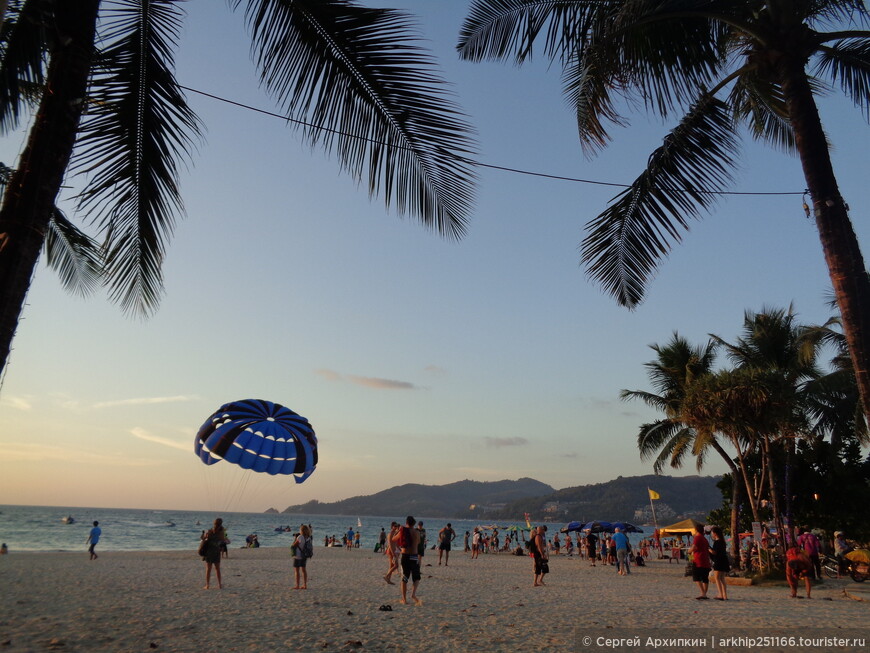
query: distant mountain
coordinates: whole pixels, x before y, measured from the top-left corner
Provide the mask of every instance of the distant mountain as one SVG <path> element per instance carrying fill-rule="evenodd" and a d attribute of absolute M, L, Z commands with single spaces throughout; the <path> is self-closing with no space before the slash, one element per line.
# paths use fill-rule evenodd
<path fill-rule="evenodd" d="M 722 495 L 717 485 L 721 476 L 698 476 L 678 477 L 647 475 L 648 476 L 623 477 L 604 483 L 566 488 L 545 496 L 517 500 L 504 507 L 496 516 L 505 519 L 516 519 L 528 512 L 535 521 L 545 520 L 556 521 L 580 521 L 601 520 L 652 523 L 648 488 L 658 493 L 662 497 L 654 502 L 659 524 L 667 524 L 689 516 L 704 518 L 709 511 L 722 506 Z"/>
<path fill-rule="evenodd" d="M 517 480 L 505 480 L 493 482 L 483 482 L 466 480 L 440 486 L 413 484 L 396 486 L 372 495 L 354 497 L 331 503 L 325 503 L 314 500 L 304 504 L 290 506 L 282 512 L 303 514 L 372 515 L 421 515 L 429 517 L 447 517 L 473 519 L 502 511 L 509 503 L 526 498 L 550 495 L 556 491 L 550 486 L 530 478 L 522 478 Z"/>

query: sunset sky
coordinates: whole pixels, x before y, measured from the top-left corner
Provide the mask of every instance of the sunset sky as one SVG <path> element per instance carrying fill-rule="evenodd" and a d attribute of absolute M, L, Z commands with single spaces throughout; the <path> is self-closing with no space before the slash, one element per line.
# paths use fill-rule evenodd
<path fill-rule="evenodd" d="M 701 344 L 711 332 L 731 340 L 738 335 L 744 311 L 792 305 L 804 324 L 828 319 L 829 281 L 814 223 L 804 216 L 800 195 L 724 196 L 663 263 L 643 305 L 633 312 L 620 307 L 584 276 L 578 249 L 585 222 L 603 210 L 617 189 L 482 168 L 470 230 L 461 242 L 446 241 L 373 201 L 322 152 L 312 151 L 284 121 L 191 93 L 187 97 L 208 131 L 181 184 L 188 216 L 178 224 L 165 264 L 166 293 L 158 313 L 144 321 L 127 317 L 101 293 L 86 299 L 65 294 L 53 272 L 39 265 L 0 392 L 0 496 L 5 504 L 248 510 L 368 494 L 402 483 L 442 484 L 465 479 L 486 481 L 529 476 L 559 488 L 652 472 L 636 451 L 638 425 L 657 417 L 649 408 L 619 401 L 620 389 L 650 389 L 643 365 L 675 330 Z M 632 113 L 632 127 L 614 131 L 615 144 L 594 160 L 585 159 L 577 142 L 575 116 L 561 93 L 560 71 L 543 60 L 523 67 L 459 62 L 454 45 L 469 3 L 464 0 L 393 0 L 363 4 L 406 8 L 413 13 L 478 135 L 482 163 L 575 178 L 630 184 L 670 127 Z M 278 401 L 310 419 L 319 437 L 320 465 L 305 483 L 238 471 L 223 463 L 206 468 L 193 453 L 193 437 L 200 425 L 221 403 L 251 397 Z M 258 86 L 242 18 L 214 0 L 191 0 L 177 61 L 177 79 L 185 86 L 270 111 L 277 108 Z M 870 131 L 860 112 L 836 95 L 821 102 L 840 185 L 865 250 L 870 232 Z M 799 162 L 746 139 L 734 192 L 800 192 L 805 186 Z M 12 165 L 22 144 L 20 136 L 0 140 L 0 161 Z M 713 459 L 704 473 L 723 472 Z M 674 474 L 698 473 L 692 465 Z M 60 204 L 73 214 L 68 196 Z"/>

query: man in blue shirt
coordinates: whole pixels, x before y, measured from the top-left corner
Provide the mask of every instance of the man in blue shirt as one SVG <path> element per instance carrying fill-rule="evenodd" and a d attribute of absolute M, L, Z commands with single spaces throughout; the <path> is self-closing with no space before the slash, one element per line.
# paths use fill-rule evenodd
<path fill-rule="evenodd" d="M 99 521 L 94 521 L 93 526 L 86 541 L 86 544 L 90 544 L 89 548 L 90 560 L 94 560 L 98 557 L 94 550 L 101 536 L 101 530 L 98 525 Z"/>
<path fill-rule="evenodd" d="M 616 562 L 617 570 L 620 575 L 624 575 L 631 574 L 628 565 L 628 547 L 629 545 L 627 536 L 617 527 L 612 537 L 613 540 L 616 546 Z"/>

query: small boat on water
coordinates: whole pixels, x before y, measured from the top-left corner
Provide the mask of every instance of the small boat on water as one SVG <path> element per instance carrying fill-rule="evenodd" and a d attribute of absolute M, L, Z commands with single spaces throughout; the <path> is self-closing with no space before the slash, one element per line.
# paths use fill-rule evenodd
<path fill-rule="evenodd" d="M 70 515 L 66 516 L 61 521 L 66 524 L 71 524 L 75 523 L 75 518 Z"/>
<path fill-rule="evenodd" d="M 358 516 L 357 523 L 357 527 L 362 529 L 363 525 L 359 517 Z"/>
<path fill-rule="evenodd" d="M 168 520 L 165 523 L 164 521 L 164 525 L 168 527 L 174 527 L 177 525 L 173 522 Z"/>

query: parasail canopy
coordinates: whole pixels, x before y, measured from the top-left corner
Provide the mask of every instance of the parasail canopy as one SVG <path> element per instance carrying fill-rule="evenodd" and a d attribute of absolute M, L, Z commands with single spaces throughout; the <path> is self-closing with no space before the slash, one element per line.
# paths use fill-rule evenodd
<path fill-rule="evenodd" d="M 255 399 L 246 399 L 225 404 L 209 417 L 200 428 L 195 438 L 195 452 L 205 464 L 211 465 L 223 460 L 256 472 L 263 472 L 273 475 L 293 475 L 296 482 L 301 483 L 312 474 L 318 461 L 317 440 L 313 429 L 308 420 L 282 405 L 270 401 Z"/>

